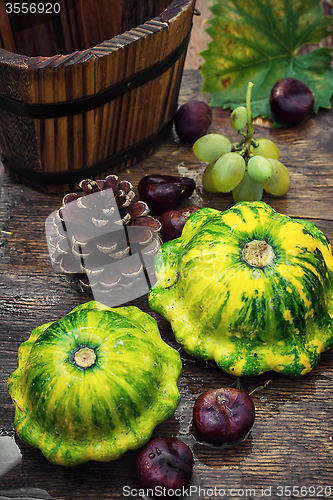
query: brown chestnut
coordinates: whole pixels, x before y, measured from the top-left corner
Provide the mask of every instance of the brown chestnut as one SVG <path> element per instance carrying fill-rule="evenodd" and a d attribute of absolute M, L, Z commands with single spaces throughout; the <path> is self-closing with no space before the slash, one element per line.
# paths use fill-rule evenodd
<path fill-rule="evenodd" d="M 161 214 L 166 211 L 174 209 L 183 199 L 192 195 L 196 184 L 193 179 L 186 177 L 157 174 L 152 174 L 146 176 L 141 179 L 138 185 L 138 189 L 141 199 L 146 202 L 149 208 L 154 212 Z"/>
<path fill-rule="evenodd" d="M 200 209 L 200 207 L 196 205 L 190 205 L 186 207 L 178 210 L 171 210 L 164 213 L 160 218 L 161 228 L 160 232 L 163 242 L 166 242 L 176 238 L 180 237 L 184 226 L 189 216 L 194 212 Z"/>
<path fill-rule="evenodd" d="M 212 111 L 209 105 L 203 102 L 197 100 L 193 100 L 187 102 L 179 108 L 175 116 L 175 121 L 174 119 L 176 133 L 180 139 L 186 142 L 193 143 L 202 136 L 206 134 L 209 127 L 212 121 Z"/>
<path fill-rule="evenodd" d="M 136 476 L 141 487 L 150 491 L 149 495 L 155 498 L 172 498 L 179 497 L 179 493 L 189 486 L 191 480 L 194 463 L 193 455 L 191 450 L 185 443 L 178 439 L 157 437 L 149 442 L 139 453 L 136 459 L 135 468 Z"/>

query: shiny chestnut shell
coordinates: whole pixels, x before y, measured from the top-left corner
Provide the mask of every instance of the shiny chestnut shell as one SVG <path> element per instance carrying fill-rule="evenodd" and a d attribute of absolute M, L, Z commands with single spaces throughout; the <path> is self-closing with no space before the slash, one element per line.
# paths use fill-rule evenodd
<path fill-rule="evenodd" d="M 181 105 L 175 116 L 175 129 L 177 134 L 180 139 L 186 142 L 193 143 L 202 136 L 206 134 L 209 127 L 212 121 L 212 111 L 209 105 L 203 102 L 197 100 L 193 100 Z"/>
<path fill-rule="evenodd" d="M 135 464 L 135 471 L 138 482 L 142 488 L 152 490 L 157 493 L 152 498 L 175 498 L 176 493 L 189 486 L 192 476 L 192 471 L 194 464 L 194 458 L 191 450 L 185 443 L 178 439 L 157 437 L 146 444 L 142 449 L 137 456 Z"/>
<path fill-rule="evenodd" d="M 161 214 L 166 211 L 174 209 L 183 199 L 192 195 L 196 184 L 193 179 L 186 177 L 154 174 L 145 176 L 141 179 L 138 185 L 138 190 L 141 198 L 148 206 L 150 210 L 158 214 Z"/>
<path fill-rule="evenodd" d="M 162 215 L 160 218 L 161 227 L 160 234 L 164 243 L 176 238 L 180 237 L 185 224 L 188 218 L 193 212 L 197 211 L 200 207 L 196 205 L 190 205 L 182 209 L 176 210 L 171 210 L 164 213 Z"/>

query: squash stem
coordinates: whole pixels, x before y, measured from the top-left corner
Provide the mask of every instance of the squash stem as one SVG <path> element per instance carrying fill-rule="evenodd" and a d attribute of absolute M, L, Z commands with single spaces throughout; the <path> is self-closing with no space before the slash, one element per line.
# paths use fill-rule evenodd
<path fill-rule="evenodd" d="M 74 362 L 78 368 L 85 369 L 89 368 L 95 364 L 96 360 L 96 355 L 93 349 L 90 348 L 85 346 L 78 349 L 74 354 Z"/>
<path fill-rule="evenodd" d="M 253 240 L 244 246 L 242 253 L 242 257 L 245 262 L 251 266 L 255 267 L 262 268 L 273 263 L 275 256 L 273 249 L 266 241 L 262 240 Z"/>

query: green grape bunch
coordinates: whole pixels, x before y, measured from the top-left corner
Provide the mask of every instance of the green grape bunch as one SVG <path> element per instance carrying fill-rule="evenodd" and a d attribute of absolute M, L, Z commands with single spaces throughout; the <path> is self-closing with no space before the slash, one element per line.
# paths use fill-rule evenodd
<path fill-rule="evenodd" d="M 230 116 L 230 124 L 243 138 L 237 143 L 232 143 L 225 135 L 213 133 L 202 136 L 193 144 L 193 152 L 197 158 L 208 164 L 203 174 L 202 183 L 205 190 L 212 193 L 226 193 L 231 192 L 235 202 L 244 201 L 260 201 L 264 191 L 276 196 L 282 196 L 288 191 L 290 182 L 288 168 L 279 161 L 279 150 L 277 146 L 271 139 L 261 138 L 255 141 L 253 138 L 254 132 L 251 110 L 251 91 L 254 83 L 249 82 L 246 95 L 246 107 L 240 106 L 233 110 Z M 247 126 L 247 132 L 244 131 Z"/>

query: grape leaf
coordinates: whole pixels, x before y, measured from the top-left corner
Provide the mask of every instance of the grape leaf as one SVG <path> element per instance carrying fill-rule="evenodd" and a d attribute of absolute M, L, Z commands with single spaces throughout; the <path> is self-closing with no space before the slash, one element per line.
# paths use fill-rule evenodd
<path fill-rule="evenodd" d="M 238 106 L 244 105 L 247 85 L 250 80 L 254 85 L 251 98 L 251 105 L 253 117 L 259 116 L 273 120 L 275 127 L 282 125 L 275 121 L 270 108 L 269 99 L 270 92 L 275 83 L 282 78 L 288 77 L 300 79 L 313 91 L 315 102 L 313 112 L 317 113 L 319 108 L 330 108 L 330 99 L 333 93 L 332 49 L 325 47 L 317 48 L 308 54 L 298 55 L 300 47 L 309 44 L 317 44 L 333 33 L 329 28 L 333 18 L 324 15 L 320 0 L 215 0 L 215 4 L 210 7 L 214 17 L 210 21 L 210 27 L 206 29 L 212 40 L 201 54 L 205 61 L 200 69 L 204 79 L 202 91 L 211 94 L 211 105 L 234 109 Z"/>

